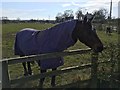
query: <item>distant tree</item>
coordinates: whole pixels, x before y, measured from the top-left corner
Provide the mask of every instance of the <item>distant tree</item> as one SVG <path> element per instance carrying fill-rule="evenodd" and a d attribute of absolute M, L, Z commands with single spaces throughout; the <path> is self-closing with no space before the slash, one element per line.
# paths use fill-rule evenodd
<path fill-rule="evenodd" d="M 81 9 L 77 9 L 79 10 L 76 12 L 76 18 L 80 20 L 82 20 L 84 16 Z"/>
<path fill-rule="evenodd" d="M 8 20 L 8 17 L 2 17 L 2 20 Z"/>
<path fill-rule="evenodd" d="M 65 10 L 63 14 L 59 12 L 56 17 L 55 17 L 57 22 L 61 22 L 74 19 L 73 11 L 71 10 Z"/>
<path fill-rule="evenodd" d="M 16 19 L 16 23 L 19 23 L 20 22 L 20 18 L 19 17 Z"/>
<path fill-rule="evenodd" d="M 35 22 L 37 21 L 34 19 L 31 19 L 28 21 L 32 23 Z"/>
<path fill-rule="evenodd" d="M 9 23 L 11 21 L 7 18 L 9 17 L 2 17 L 2 23 Z"/>
<path fill-rule="evenodd" d="M 68 20 L 70 20 L 74 19 L 73 11 L 71 10 L 65 10 L 63 16 L 65 21 Z"/>
<path fill-rule="evenodd" d="M 94 11 L 93 14 L 95 14 L 95 16 L 94 20 L 102 23 L 105 21 L 108 16 L 108 12 L 107 9 L 102 8 L 102 9 Z"/>
<path fill-rule="evenodd" d="M 21 20 L 18 16 L 17 20 L 20 21 Z"/>
<path fill-rule="evenodd" d="M 62 22 L 63 20 L 63 14 L 59 12 L 56 17 L 56 21 L 58 22 Z"/>
<path fill-rule="evenodd" d="M 97 24 L 96 28 L 99 30 L 105 30 L 106 27 L 103 27 L 103 23 L 105 23 L 106 22 L 108 17 L 108 13 L 107 9 L 103 8 L 98 10 L 97 10 L 92 13 L 96 15 L 95 16 L 93 22 L 96 22 Z"/>

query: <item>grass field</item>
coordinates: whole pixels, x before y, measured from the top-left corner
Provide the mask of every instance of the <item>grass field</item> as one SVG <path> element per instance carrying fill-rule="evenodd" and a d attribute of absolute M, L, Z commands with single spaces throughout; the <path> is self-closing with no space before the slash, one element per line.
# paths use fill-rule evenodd
<path fill-rule="evenodd" d="M 48 28 L 52 26 L 54 26 L 54 24 L 48 24 L 32 23 L 24 23 L 20 24 L 11 23 L 7 24 L 3 24 L 2 31 L 2 58 L 6 58 L 17 57 L 19 56 L 15 56 L 14 53 L 13 48 L 15 36 L 16 32 L 24 28 L 34 28 L 40 30 L 42 30 Z M 73 72 L 60 75 L 57 78 L 57 82 L 56 80 L 57 85 L 60 85 L 65 84 L 79 80 L 84 80 L 90 77 L 90 70 L 88 69 L 89 70 L 85 70 L 79 71 L 81 70 L 73 71 Z M 78 65 L 82 65 L 82 64 L 90 62 L 90 54 L 85 54 L 87 55 L 80 55 L 68 56 L 64 57 L 65 59 L 65 64 L 62 66 L 58 68 L 58 69 L 69 66 Z M 107 35 L 104 31 L 97 31 L 98 35 L 102 41 L 104 45 L 105 46 L 107 46 L 112 47 L 109 45 L 117 44 L 118 42 L 118 34 L 114 32 L 111 36 Z M 17 64 L 13 65 L 9 65 L 9 69 L 10 77 L 11 79 L 18 78 L 22 76 L 23 76 L 23 68 L 21 64 Z M 99 60 L 105 60 L 109 58 L 110 56 L 109 57 L 110 52 L 107 50 L 105 50 L 101 55 L 100 53 Z M 79 42 L 77 42 L 73 47 L 67 48 L 70 49 L 75 49 L 86 48 L 88 47 Z M 24 84 L 25 87 L 36 87 L 38 83 L 38 80 L 34 80 L 36 81 L 29 82 L 29 85 L 26 85 Z M 39 73 L 39 67 L 36 65 L 32 65 L 33 73 L 35 74 Z M 50 85 L 50 79 L 48 76 L 45 81 L 45 87 L 49 87 Z M 117 50 L 114 48 L 112 48 L 112 50 Z M 117 52 L 115 51 L 115 56 Z M 105 68 L 108 69 L 110 68 Z M 110 48 L 109 50 L 111 50 Z"/>

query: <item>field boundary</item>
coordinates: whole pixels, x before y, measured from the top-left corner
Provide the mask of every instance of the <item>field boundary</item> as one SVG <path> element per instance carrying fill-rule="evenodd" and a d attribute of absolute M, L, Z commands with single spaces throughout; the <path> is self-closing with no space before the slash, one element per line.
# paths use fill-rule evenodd
<path fill-rule="evenodd" d="M 91 76 L 90 80 L 91 84 L 90 86 L 93 88 L 97 88 L 97 79 L 98 81 L 97 74 L 97 70 L 98 64 L 104 63 L 108 63 L 112 61 L 111 59 L 107 61 L 103 62 L 98 62 L 98 57 L 99 53 L 96 53 L 94 52 L 89 48 L 85 49 L 82 49 L 72 50 L 60 52 L 48 53 L 44 54 L 34 55 L 29 56 L 21 57 L 14 58 L 4 59 L 1 61 L 0 62 L 1 63 L 2 63 L 2 88 L 10 88 L 12 84 L 14 84 L 26 82 L 28 81 L 42 78 L 54 75 L 59 75 L 64 73 L 71 72 L 73 70 L 80 70 L 84 69 L 91 68 Z M 80 54 L 85 54 L 87 53 L 91 53 L 91 63 L 86 64 L 79 66 L 80 65 L 76 66 L 75 66 L 64 68 L 60 70 L 53 71 L 40 74 L 28 76 L 27 77 L 23 77 L 16 79 L 10 80 L 8 70 L 8 65 L 13 64 L 21 63 L 23 62 L 30 61 L 43 60 L 49 58 L 53 58 L 63 56 L 61 57 L 66 56 Z M 105 47 L 104 49 L 106 49 Z"/>

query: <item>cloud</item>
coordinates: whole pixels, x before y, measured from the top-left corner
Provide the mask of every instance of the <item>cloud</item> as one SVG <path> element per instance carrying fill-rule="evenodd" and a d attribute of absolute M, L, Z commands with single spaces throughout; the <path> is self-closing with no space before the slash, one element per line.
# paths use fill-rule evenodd
<path fill-rule="evenodd" d="M 25 9 L 3 9 L 2 12 L 3 10 L 3 14 L 10 13 L 19 13 L 17 12 L 22 13 L 27 13 L 38 12 L 42 12 L 46 10 L 47 9 L 29 9 L 31 10 Z"/>
<path fill-rule="evenodd" d="M 62 7 L 65 7 L 63 8 L 73 6 L 80 7 L 80 4 L 75 2 L 71 2 L 63 4 L 62 3 Z"/>
<path fill-rule="evenodd" d="M 68 3 L 67 3 L 66 4 L 62 4 L 62 7 L 68 7 L 72 5 Z"/>
<path fill-rule="evenodd" d="M 110 11 L 110 2 L 111 0 L 103 0 L 105 1 L 101 0 L 92 0 L 88 1 L 85 5 L 86 8 L 87 6 L 87 11 L 93 12 L 94 10 L 98 10 L 102 8 L 108 9 L 107 10 L 109 15 Z M 118 17 L 118 1 L 120 0 L 112 0 L 112 16 L 112 17 L 116 16 L 114 17 Z"/>
<path fill-rule="evenodd" d="M 75 6 L 80 7 L 80 4 L 78 3 L 72 2 L 72 5 Z"/>
<path fill-rule="evenodd" d="M 43 9 L 32 9 L 28 10 L 24 9 L 3 9 L 2 12 L 2 16 L 6 16 L 10 18 L 18 17 L 23 18 L 27 18 L 25 17 L 30 18 L 32 18 L 34 16 L 38 16 L 35 14 L 40 14 L 42 12 L 47 10 Z"/>
<path fill-rule="evenodd" d="M 62 3 L 62 7 L 67 7 L 72 6 L 83 7 L 83 8 L 87 7 L 85 8 L 90 7 L 91 8 L 98 7 L 96 8 L 101 7 L 108 7 L 110 5 L 110 1 L 108 0 L 103 0 L 105 1 L 99 0 L 89 0 L 85 1 L 84 2 L 82 1 L 83 2 L 79 1 L 80 2 L 76 1 L 78 2 L 74 1 L 63 4 Z M 117 4 L 118 4 L 119 0 L 112 0 L 114 8 Z"/>
<path fill-rule="evenodd" d="M 81 1 L 79 0 L 61 0 L 63 1 L 59 0 L 5 0 L 1 2 L 59 2 L 57 3 L 62 2 L 66 2 L 77 1 Z"/>
<path fill-rule="evenodd" d="M 102 8 L 108 9 L 107 10 L 109 14 L 110 10 L 110 2 L 111 0 L 86 0 L 82 1 L 78 0 L 80 1 L 76 0 L 77 1 L 74 0 L 73 1 L 69 2 L 71 1 L 64 3 L 66 4 L 62 4 L 62 7 L 68 9 L 66 8 L 70 8 L 73 7 L 71 8 L 76 7 L 72 10 L 74 11 L 75 8 L 80 8 L 84 14 L 87 12 L 91 13 L 96 10 L 98 10 Z M 118 4 L 119 0 L 112 0 L 112 17 L 113 16 L 117 17 L 118 15 Z"/>

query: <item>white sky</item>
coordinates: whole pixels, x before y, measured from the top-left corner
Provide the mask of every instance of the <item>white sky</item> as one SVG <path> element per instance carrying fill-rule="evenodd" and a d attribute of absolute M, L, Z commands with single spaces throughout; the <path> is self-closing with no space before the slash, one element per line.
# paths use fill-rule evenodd
<path fill-rule="evenodd" d="M 4 0 L 3 2 L 2 0 L 2 5 L 0 4 L 1 8 L 0 6 L 0 15 L 5 16 L 6 16 L 11 19 L 15 19 L 19 17 L 21 19 L 33 19 L 31 18 L 36 19 L 55 19 L 55 17 L 59 11 L 60 12 L 63 13 L 64 11 L 69 9 L 73 10 L 74 14 L 75 14 L 75 13 L 80 7 L 83 11 L 83 13 L 90 12 L 90 13 L 101 8 L 104 8 L 108 10 L 109 13 L 110 1 L 112 0 L 67 0 L 62 0 L 62 3 L 61 0 L 33 0 L 35 1 L 31 0 L 25 0 L 21 2 L 21 0 Z M 119 8 L 118 10 L 118 2 L 120 0 L 113 0 L 111 1 L 113 1 L 112 13 L 112 17 L 118 17 L 118 11 L 119 9 L 120 10 Z"/>

